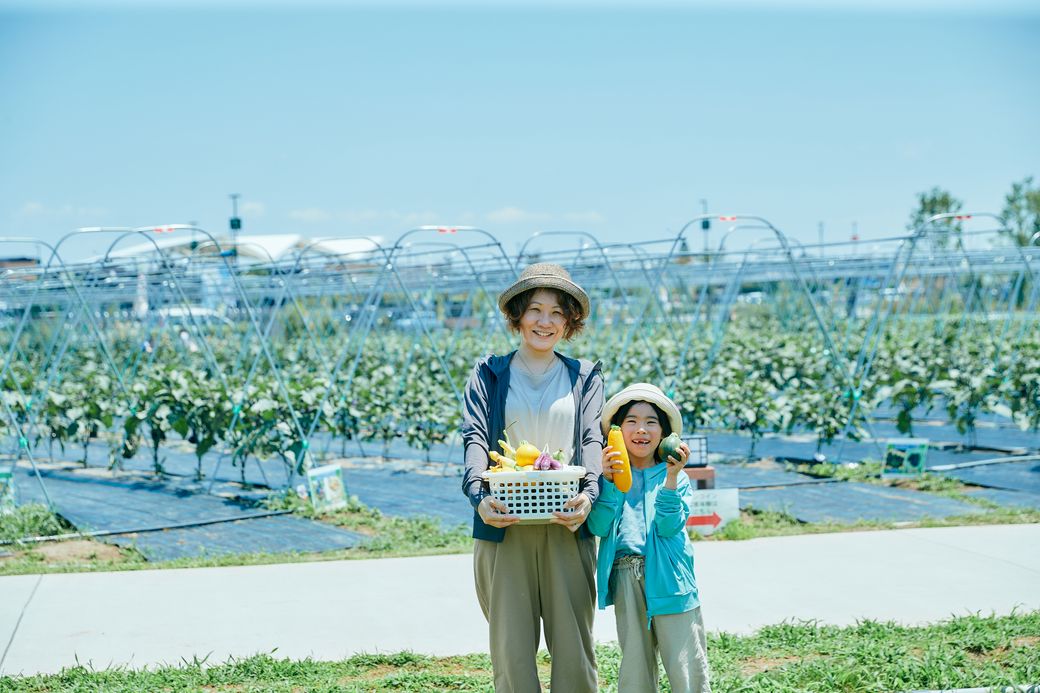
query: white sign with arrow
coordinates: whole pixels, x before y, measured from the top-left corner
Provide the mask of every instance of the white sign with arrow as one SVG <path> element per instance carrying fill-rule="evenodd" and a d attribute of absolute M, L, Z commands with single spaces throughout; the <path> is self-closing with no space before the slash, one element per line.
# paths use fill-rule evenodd
<path fill-rule="evenodd" d="M 738 489 L 734 488 L 721 489 L 693 490 L 693 503 L 687 523 L 688 530 L 692 528 L 702 535 L 708 535 L 713 533 L 730 521 L 739 519 L 740 515 L 739 508 Z"/>

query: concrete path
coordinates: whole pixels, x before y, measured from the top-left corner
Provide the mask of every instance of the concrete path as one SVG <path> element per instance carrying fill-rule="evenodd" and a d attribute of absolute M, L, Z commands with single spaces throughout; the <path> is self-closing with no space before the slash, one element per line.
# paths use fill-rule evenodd
<path fill-rule="evenodd" d="M 99 668 L 125 664 L 135 667 L 207 656 L 212 663 L 265 651 L 292 658 L 340 659 L 359 652 L 414 651 L 439 655 L 487 651 L 487 629 L 474 595 L 470 555 L 419 558 L 328 562 L 268 566 L 0 577 L 0 647 L 6 648 L 0 674 L 55 672 L 78 661 Z M 738 542 L 699 543 L 696 547 L 696 566 L 708 630 L 744 633 L 788 619 L 817 619 L 824 623 L 849 624 L 864 618 L 922 623 L 974 612 L 1005 614 L 1013 609 L 1040 610 L 1040 524 L 809 535 Z M 597 612 L 596 639 L 616 640 L 612 611 Z"/>

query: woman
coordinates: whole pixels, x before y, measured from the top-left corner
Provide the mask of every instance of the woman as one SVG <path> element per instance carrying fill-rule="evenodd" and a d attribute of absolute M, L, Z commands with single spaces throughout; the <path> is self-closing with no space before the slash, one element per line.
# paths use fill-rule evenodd
<path fill-rule="evenodd" d="M 474 570 L 478 599 L 489 626 L 495 689 L 499 692 L 540 690 L 536 658 L 541 623 L 552 660 L 551 689 L 577 693 L 598 690 L 592 636 L 595 590 L 595 543 L 584 523 L 598 495 L 603 441 L 599 425 L 604 396 L 600 364 L 556 354 L 555 344 L 580 332 L 589 313 L 589 297 L 559 264 L 539 263 L 527 267 L 516 282 L 499 296 L 499 306 L 521 341 L 516 350 L 504 356 L 488 355 L 477 363 L 466 390 L 463 418 L 465 453 L 464 490 L 474 508 Z M 568 462 L 588 469 L 577 494 L 548 524 L 515 526 L 519 521 L 502 501 L 492 496 L 481 475 L 488 467 L 488 451 L 497 450 L 507 424 L 512 441 L 528 440 L 540 448 L 563 449 Z"/>

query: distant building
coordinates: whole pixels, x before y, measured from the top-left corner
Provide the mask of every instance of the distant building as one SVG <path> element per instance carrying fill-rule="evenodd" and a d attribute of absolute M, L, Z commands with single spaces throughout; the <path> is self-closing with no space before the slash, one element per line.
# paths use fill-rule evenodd
<path fill-rule="evenodd" d="M 37 267 L 41 264 L 39 258 L 25 257 L 0 257 L 0 269 L 28 268 Z"/>

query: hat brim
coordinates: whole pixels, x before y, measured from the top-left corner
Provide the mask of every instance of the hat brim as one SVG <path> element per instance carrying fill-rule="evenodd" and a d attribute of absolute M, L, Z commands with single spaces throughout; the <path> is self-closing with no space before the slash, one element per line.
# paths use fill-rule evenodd
<path fill-rule="evenodd" d="M 531 289 L 557 289 L 573 297 L 580 305 L 583 317 L 587 317 L 590 312 L 590 303 L 589 298 L 585 291 L 575 283 L 557 275 L 546 274 L 530 276 L 517 281 L 500 294 L 498 301 L 499 308 L 503 313 L 507 313 L 507 303 L 516 296 Z"/>
<path fill-rule="evenodd" d="M 636 383 L 625 388 L 613 396 L 605 403 L 602 414 L 601 425 L 604 436 L 608 434 L 613 417 L 624 405 L 634 401 L 645 401 L 657 405 L 667 416 L 673 432 L 682 435 L 682 416 L 676 404 L 655 386 L 647 383 Z"/>

